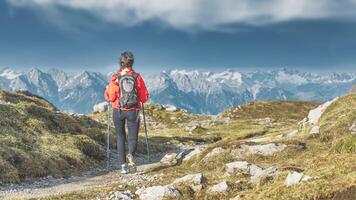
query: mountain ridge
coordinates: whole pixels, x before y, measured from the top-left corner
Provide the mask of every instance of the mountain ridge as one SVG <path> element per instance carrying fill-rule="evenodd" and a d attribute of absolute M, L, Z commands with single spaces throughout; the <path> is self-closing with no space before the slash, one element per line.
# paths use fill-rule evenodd
<path fill-rule="evenodd" d="M 293 100 L 316 101 L 323 102 L 346 93 L 356 82 L 356 73 L 336 73 L 320 74 L 308 72 L 304 72 L 282 68 L 276 70 L 245 72 L 240 72 L 232 69 L 216 72 L 196 70 L 180 70 L 176 69 L 168 70 L 155 74 L 143 76 L 149 90 L 151 99 L 150 102 L 162 104 L 171 104 L 194 113 L 211 114 L 217 114 L 230 107 L 237 105 L 246 103 L 257 100 Z M 17 72 L 8 68 L 0 70 L 0 88 L 10 91 L 23 90 L 27 90 L 32 93 L 42 96 L 50 101 L 60 109 L 67 112 L 76 113 L 91 113 L 94 105 L 104 101 L 103 95 L 104 89 L 110 77 L 110 75 L 97 72 L 85 71 L 78 73 L 68 73 L 59 69 L 54 68 L 46 71 L 42 71 L 36 68 L 32 68 L 27 71 L 21 72 Z"/>

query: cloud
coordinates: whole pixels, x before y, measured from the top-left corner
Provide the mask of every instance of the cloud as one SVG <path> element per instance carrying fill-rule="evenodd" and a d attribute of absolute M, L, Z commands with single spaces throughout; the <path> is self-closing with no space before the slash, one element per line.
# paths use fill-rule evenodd
<path fill-rule="evenodd" d="M 15 7 L 23 7 L 49 9 L 56 9 L 67 8 L 87 12 L 96 17 L 111 23 L 129 26 L 133 26 L 145 22 L 158 21 L 177 29 L 185 30 L 194 29 L 217 30 L 221 27 L 231 24 L 263 25 L 293 20 L 304 19 L 302 20 L 315 19 L 342 18 L 355 18 L 356 0 L 344 0 L 340 1 L 330 0 L 231 0 L 6 0 L 9 4 Z"/>

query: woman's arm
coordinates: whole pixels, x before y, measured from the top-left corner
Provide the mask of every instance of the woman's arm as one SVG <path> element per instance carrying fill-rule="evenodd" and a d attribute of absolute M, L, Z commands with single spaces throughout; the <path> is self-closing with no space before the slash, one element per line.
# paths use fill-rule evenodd
<path fill-rule="evenodd" d="M 149 96 L 148 91 L 144 82 L 143 78 L 139 75 L 137 78 L 137 89 L 138 97 L 140 102 L 144 103 L 148 100 Z"/>

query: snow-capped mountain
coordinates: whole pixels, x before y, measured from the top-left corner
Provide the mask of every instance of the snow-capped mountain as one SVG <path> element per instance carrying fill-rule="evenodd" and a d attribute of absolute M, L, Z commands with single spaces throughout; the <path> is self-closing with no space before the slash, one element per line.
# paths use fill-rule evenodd
<path fill-rule="evenodd" d="M 322 102 L 347 93 L 350 89 L 352 85 L 356 84 L 356 73 L 333 73 L 322 75 L 314 73 L 305 72 L 301 72 L 294 70 L 280 69 L 271 71 L 260 71 L 245 73 L 241 73 L 234 70 L 227 70 L 219 72 L 213 72 L 181 70 L 176 70 L 164 71 L 158 74 L 146 76 L 143 75 L 150 93 L 150 101 L 163 104 L 171 104 L 188 110 L 192 112 L 199 113 L 216 114 L 233 105 L 245 103 L 256 100 L 279 99 L 296 99 Z M 50 101 L 60 109 L 68 112 L 87 113 L 91 112 L 94 105 L 100 102 L 104 101 L 103 96 L 104 89 L 108 81 L 108 74 L 104 74 L 84 71 L 78 74 L 72 74 L 56 69 L 52 69 L 46 72 L 40 70 L 35 68 L 25 72 L 16 72 L 7 68 L 0 71 L 0 88 L 7 90 L 27 90 L 35 94 L 42 96 Z"/>

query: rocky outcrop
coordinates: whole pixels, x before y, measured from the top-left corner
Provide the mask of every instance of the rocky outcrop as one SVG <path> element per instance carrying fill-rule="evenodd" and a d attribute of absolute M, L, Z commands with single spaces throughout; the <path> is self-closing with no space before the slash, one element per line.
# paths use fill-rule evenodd
<path fill-rule="evenodd" d="M 279 152 L 283 150 L 288 146 L 284 144 L 269 143 L 271 144 L 253 145 L 241 145 L 241 147 L 236 149 L 232 150 L 231 154 L 238 158 L 245 156 L 254 154 L 258 154 L 262 155 L 267 156 L 273 155 L 274 153 Z"/>
<path fill-rule="evenodd" d="M 141 200 L 161 200 L 168 197 L 180 197 L 181 195 L 180 191 L 172 187 L 168 186 L 154 186 L 152 187 L 144 188 L 137 190 L 135 194 L 139 196 Z"/>
<path fill-rule="evenodd" d="M 194 192 L 198 192 L 202 190 L 205 186 L 205 178 L 202 173 L 199 173 L 195 174 L 190 174 L 183 177 L 175 180 L 171 185 L 171 186 L 184 185 L 189 186 Z"/>
<path fill-rule="evenodd" d="M 328 107 L 334 102 L 338 100 L 338 97 L 337 97 L 333 99 L 333 100 L 325 102 L 325 103 L 320 105 L 316 108 L 312 110 L 310 110 L 308 115 L 308 119 L 307 123 L 314 125 L 316 125 L 320 118 L 322 114 L 326 109 Z"/>
<path fill-rule="evenodd" d="M 250 174 L 250 179 L 252 183 L 254 183 L 258 181 L 262 176 L 269 177 L 270 177 L 274 176 L 277 172 L 277 168 L 275 167 L 271 167 L 264 169 L 257 166 L 253 164 L 251 164 L 245 161 L 234 161 L 236 162 L 227 163 L 226 166 L 225 164 L 227 173 L 231 174 L 232 173 L 238 172 L 238 171 Z"/>
<path fill-rule="evenodd" d="M 206 148 L 207 147 L 202 145 L 200 146 L 196 146 L 196 148 L 192 151 L 189 152 L 183 159 L 184 162 L 189 161 L 195 157 L 203 152 Z"/>
<path fill-rule="evenodd" d="M 226 152 L 228 151 L 226 150 L 221 147 L 216 147 L 218 148 L 215 148 L 204 157 L 201 161 L 202 162 L 207 162 L 211 159 L 215 157 L 220 156 Z"/>

